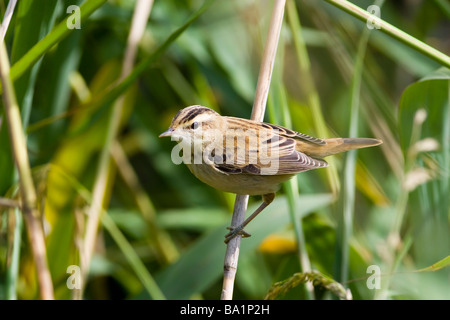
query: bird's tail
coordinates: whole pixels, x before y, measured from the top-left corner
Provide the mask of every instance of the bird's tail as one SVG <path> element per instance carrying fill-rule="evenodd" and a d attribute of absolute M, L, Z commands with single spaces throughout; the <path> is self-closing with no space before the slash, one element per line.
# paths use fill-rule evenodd
<path fill-rule="evenodd" d="M 309 149 L 309 155 L 316 158 L 323 158 L 327 156 L 340 153 L 345 152 L 349 150 L 370 147 L 382 144 L 382 141 L 378 139 L 368 138 L 331 138 L 329 139 L 324 139 L 327 144 L 313 148 Z"/>

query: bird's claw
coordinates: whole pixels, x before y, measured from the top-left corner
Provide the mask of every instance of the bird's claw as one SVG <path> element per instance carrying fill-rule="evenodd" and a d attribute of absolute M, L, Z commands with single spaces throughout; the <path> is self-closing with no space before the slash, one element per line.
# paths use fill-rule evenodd
<path fill-rule="evenodd" d="M 243 238 L 249 237 L 252 235 L 250 234 L 244 230 L 242 226 L 234 227 L 230 227 L 232 226 L 226 228 L 231 231 L 226 235 L 225 236 L 225 241 L 223 242 L 227 243 L 232 239 L 238 235 L 239 235 Z"/>

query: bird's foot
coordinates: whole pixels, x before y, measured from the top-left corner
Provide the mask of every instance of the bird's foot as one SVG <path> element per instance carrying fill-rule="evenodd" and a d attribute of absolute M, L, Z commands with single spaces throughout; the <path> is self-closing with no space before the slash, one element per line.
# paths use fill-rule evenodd
<path fill-rule="evenodd" d="M 225 236 L 225 243 L 228 243 L 230 240 L 239 235 L 244 238 L 249 237 L 252 235 L 250 234 L 244 230 L 243 231 L 244 226 L 240 225 L 241 226 L 233 227 L 227 227 L 228 231 L 229 230 L 231 231 L 226 235 Z"/>

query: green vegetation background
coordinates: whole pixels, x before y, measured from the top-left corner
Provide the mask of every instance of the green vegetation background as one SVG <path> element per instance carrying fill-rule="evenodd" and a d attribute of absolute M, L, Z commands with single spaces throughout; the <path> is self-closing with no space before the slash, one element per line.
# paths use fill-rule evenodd
<path fill-rule="evenodd" d="M 312 268 L 350 288 L 354 299 L 449 299 L 448 267 L 417 272 L 449 256 L 450 122 L 449 118 L 450 72 L 438 63 L 375 29 L 367 32 L 366 24 L 323 1 L 288 1 L 268 104 L 267 121 L 286 125 L 302 133 L 322 137 L 358 135 L 383 139 L 383 146 L 358 151 L 356 165 L 350 168 L 345 156 L 330 158 L 331 168 L 298 174 L 296 205 L 288 201 L 289 185 L 280 191 L 274 203 L 247 228 L 253 236 L 242 241 L 234 298 L 240 299 L 263 299 L 272 285 L 300 271 L 296 235 L 290 216 L 300 220 Z M 210 188 L 194 178 L 185 166 L 171 163 L 172 140 L 158 139 L 178 110 L 193 103 L 208 106 L 225 115 L 249 118 L 273 1 L 216 1 L 166 47 L 161 45 L 200 8 L 204 1 L 155 1 L 137 56 L 136 79 L 123 87 L 126 95 L 117 147 L 124 157 L 115 156 L 109 171 L 105 204 L 107 218 L 103 218 L 84 296 L 85 299 L 145 299 L 155 296 L 142 279 L 153 278 L 166 299 L 219 299 L 221 290 L 225 228 L 230 222 L 234 196 Z M 111 0 L 101 5 L 91 16 L 82 18 L 81 27 L 56 38 L 54 44 L 13 79 L 27 135 L 28 149 L 46 236 L 47 256 L 57 299 L 70 299 L 74 293 L 67 288 L 68 266 L 80 264 L 79 250 L 101 151 L 104 145 L 112 102 L 118 95 L 113 86 L 118 81 L 135 1 Z M 38 299 L 36 275 L 25 228 L 18 213 L 0 206 L 0 298 Z M 447 1 L 384 1 L 380 18 L 448 55 L 450 51 L 450 7 Z M 22 1 L 18 3 L 5 39 L 13 67 L 40 40 L 67 19 L 66 7 L 83 1 Z M 0 109 L 0 197 L 18 199 L 18 187 L 3 108 Z M 382 274 L 380 290 L 367 287 L 368 266 L 378 265 Z M 300 285 L 278 299 L 302 299 L 306 296 Z M 333 298 L 326 287 L 316 286 L 315 299 Z M 249 208 L 259 205 L 260 197 L 251 197 Z M 373 2 L 353 1 L 364 10 Z M 133 259 L 144 264 L 146 269 L 136 269 Z M 0 6 L 2 17 L 8 1 L 2 0 Z M 350 200 L 351 215 L 343 215 Z M 355 169 L 353 181 L 345 175 Z M 355 61 L 364 58 L 359 69 Z M 307 56 L 311 66 L 303 65 Z"/>

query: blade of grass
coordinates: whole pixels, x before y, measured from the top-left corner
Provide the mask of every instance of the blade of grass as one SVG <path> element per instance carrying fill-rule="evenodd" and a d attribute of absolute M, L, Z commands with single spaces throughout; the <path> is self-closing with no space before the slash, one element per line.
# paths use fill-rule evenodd
<path fill-rule="evenodd" d="M 94 184 L 93 199 L 90 209 L 85 236 L 84 257 L 85 265 L 88 266 L 92 256 L 103 204 L 105 200 L 108 173 L 110 169 L 110 156 L 111 148 L 119 130 L 120 121 L 122 117 L 122 103 L 119 99 L 114 106 L 109 118 L 107 129 L 107 135 L 105 143 L 101 153 L 97 168 L 97 172 Z M 137 77 L 140 73 L 144 71 L 149 64 L 154 61 L 166 50 L 168 46 L 178 38 L 188 27 L 193 22 L 212 4 L 214 0 L 207 0 L 188 20 L 184 25 L 171 34 L 167 40 L 157 49 L 153 55 L 143 61 L 132 71 L 123 69 L 122 77 L 123 81 L 115 87 L 115 94 L 121 94 Z M 140 1 L 138 4 L 145 5 L 149 3 Z M 146 8 L 149 15 L 152 6 Z M 119 96 L 110 96 L 109 99 L 119 98 Z M 137 10 L 137 15 L 142 14 L 142 12 Z M 141 24 L 141 30 L 140 35 L 144 31 Z M 136 41 L 133 45 L 137 45 Z"/>
<path fill-rule="evenodd" d="M 103 94 L 99 94 L 91 100 L 76 107 L 71 109 L 71 110 L 50 118 L 45 119 L 29 126 L 27 133 L 32 132 L 61 119 L 68 117 L 81 110 L 87 108 L 96 108 L 105 105 L 109 105 L 128 89 L 147 68 L 153 63 L 157 61 L 160 57 L 175 40 L 195 21 L 212 5 L 215 0 L 206 0 L 204 4 L 180 27 L 170 34 L 168 38 L 151 54 L 138 63 L 130 74 L 120 81 L 114 87 L 106 89 Z"/>
<path fill-rule="evenodd" d="M 25 2 L 19 2 L 18 19 L 24 27 L 17 28 L 18 22 L 16 21 L 13 49 L 11 56 L 12 67 L 10 72 L 13 83 L 15 83 L 17 99 L 21 108 L 21 115 L 24 127 L 28 127 L 28 123 L 35 85 L 36 78 L 39 67 L 37 63 L 47 51 L 57 44 L 73 30 L 68 28 L 65 19 L 40 41 L 34 45 L 47 31 L 51 27 L 55 9 L 57 2 L 45 1 L 45 15 L 43 15 L 41 3 L 33 1 L 27 1 Z M 6 131 L 0 128 L 0 167 L 5 168 L 13 168 L 13 162 L 10 156 L 11 152 L 9 148 L 8 139 Z M 85 2 L 81 9 L 80 19 L 85 19 L 102 4 L 107 0 L 93 0 Z M 3 173 L 3 179 L 0 179 L 0 194 L 6 190 L 11 184 L 16 174 L 13 170 L 9 170 Z M 0 95 L 3 91 L 2 86 L 0 83 Z M 41 13 L 36 16 L 36 12 Z"/>
<path fill-rule="evenodd" d="M 427 267 L 417 270 L 415 271 L 418 272 L 433 272 L 441 269 L 450 266 L 450 255 L 441 260 Z"/>
<path fill-rule="evenodd" d="M 157 285 L 153 278 L 138 255 L 133 247 L 126 238 L 114 222 L 103 209 L 101 218 L 102 224 L 112 237 L 122 252 L 133 270 L 137 276 L 142 282 L 145 289 L 152 298 L 160 300 L 165 299 L 164 295 Z M 76 191 L 81 198 L 89 204 L 92 202 L 92 195 L 89 190 L 76 179 L 68 173 L 62 168 L 52 165 L 51 170 L 56 172 L 69 182 L 69 183 Z"/>
<path fill-rule="evenodd" d="M 144 264 L 135 251 L 133 247 L 127 240 L 120 230 L 112 220 L 106 212 L 101 218 L 102 224 L 112 237 L 123 253 L 136 274 L 142 282 L 150 297 L 156 300 L 166 300 L 164 295 L 149 272 L 147 270 Z"/>
<path fill-rule="evenodd" d="M 222 246 L 224 224 L 205 234 L 201 237 L 181 255 L 179 260 L 165 268 L 159 273 L 155 275 L 156 280 L 168 299 L 188 299 L 194 295 L 198 294 L 211 287 L 220 276 L 221 270 L 224 264 L 220 261 L 225 251 L 223 244 Z M 258 249 L 265 238 L 274 232 L 283 230 L 290 221 L 288 210 L 288 204 L 285 196 L 281 195 L 275 198 L 273 203 L 265 209 L 264 214 L 262 214 L 248 225 L 248 231 L 253 235 L 245 240 L 245 244 L 240 249 L 239 255 L 245 255 L 250 252 Z M 298 219 L 320 209 L 328 206 L 333 202 L 333 198 L 331 194 L 311 194 L 307 195 L 299 195 L 298 200 L 302 205 L 296 213 L 296 219 Z M 249 205 L 249 211 L 256 209 L 258 205 Z"/>
<path fill-rule="evenodd" d="M 283 186 L 286 191 L 289 207 L 289 212 L 291 220 L 294 226 L 295 235 L 297 244 L 297 253 L 299 260 L 301 268 L 301 272 L 306 273 L 311 271 L 311 265 L 309 257 L 306 248 L 306 244 L 305 237 L 303 232 L 303 228 L 302 217 L 298 218 L 296 214 L 299 210 L 300 204 L 298 198 L 298 179 L 291 179 L 291 180 L 283 184 Z M 306 288 L 305 292 L 308 299 L 312 300 L 315 298 L 314 289 L 312 283 L 306 283 Z"/>
<path fill-rule="evenodd" d="M 58 7 L 58 2 L 46 2 L 20 1 L 18 7 L 14 29 L 14 36 L 11 51 L 11 62 L 12 66 L 20 59 L 28 53 L 33 47 L 44 35 L 49 33 L 54 24 Z M 34 92 L 38 73 L 42 63 L 42 59 L 38 59 L 22 74 L 20 78 L 15 79 L 13 75 L 13 67 L 11 69 L 11 77 L 15 80 L 13 81 L 16 93 L 16 97 L 20 108 L 22 118 L 23 126 L 27 127 L 29 120 L 33 103 Z M 38 16 L 36 12 L 40 13 Z"/>
<path fill-rule="evenodd" d="M 120 96 L 116 101 L 108 119 L 106 140 L 99 159 L 94 185 L 92 201 L 89 211 L 84 240 L 83 257 L 85 269 L 84 274 L 85 280 L 88 274 L 87 269 L 90 263 L 94 250 L 99 222 L 101 217 L 102 208 L 107 201 L 108 178 L 112 169 L 111 157 L 110 153 L 114 142 L 120 129 L 120 125 L 122 121 L 124 104 L 124 96 Z M 120 78 L 122 79 L 130 73 L 136 56 L 138 44 L 145 29 L 146 24 L 152 8 L 153 2 L 138 0 L 136 4 L 132 21 L 132 25 L 128 37 L 127 46 L 123 60 L 121 74 Z"/>
<path fill-rule="evenodd" d="M 286 93 L 286 89 L 283 84 L 284 56 L 284 45 L 279 48 L 277 69 L 275 67 L 273 79 L 272 92 L 269 97 L 269 110 L 270 122 L 280 124 L 288 128 L 292 128 L 292 120 L 290 116 Z M 303 228 L 302 217 L 299 218 L 295 213 L 300 211 L 298 198 L 299 192 L 297 179 L 292 179 L 282 185 L 284 189 L 288 200 L 290 220 L 294 227 L 295 236 L 297 245 L 296 248 L 301 272 L 311 272 L 311 267 L 310 260 L 307 252 Z M 305 293 L 307 298 L 311 300 L 315 298 L 313 283 L 305 282 Z M 281 121 L 275 117 L 277 106 L 281 114 Z"/>
<path fill-rule="evenodd" d="M 38 277 L 40 293 L 42 299 L 53 299 L 53 286 L 51 276 L 48 268 L 44 234 L 40 220 L 36 202 L 37 198 L 30 167 L 26 142 L 19 109 L 10 75 L 10 68 L 7 51 L 3 41 L 0 44 L 0 76 L 4 89 L 3 96 L 6 119 L 8 126 L 10 139 L 14 158 L 19 176 L 19 180 L 22 203 L 22 210 L 25 220 Z"/>
<path fill-rule="evenodd" d="M 14 10 L 15 7 L 17 3 L 17 0 L 10 0 L 7 7 L 2 24 L 0 28 L 0 41 L 4 41 L 4 38 L 8 29 Z"/>
<path fill-rule="evenodd" d="M 435 4 L 446 14 L 446 16 L 450 18 L 450 3 L 444 0 L 434 0 Z"/>
<path fill-rule="evenodd" d="M 394 273 L 404 255 L 404 249 L 407 241 L 414 241 L 412 247 L 416 259 L 428 263 L 448 254 L 449 247 L 448 234 L 448 216 L 449 200 L 448 196 L 449 176 L 443 172 L 448 172 L 450 155 L 448 137 L 450 130 L 450 83 L 449 69 L 442 68 L 411 85 L 403 92 L 399 107 L 399 125 L 400 139 L 405 159 L 404 175 L 399 182 L 400 191 L 397 197 L 396 212 L 388 238 L 390 259 L 395 262 L 389 266 L 390 273 Z M 429 169 L 426 160 L 427 156 L 437 162 L 437 176 L 430 181 L 421 183 L 412 187 L 410 183 L 406 183 L 415 168 Z M 436 138 L 441 147 L 434 152 L 429 152 L 426 156 L 414 150 L 417 142 L 430 137 Z M 390 291 L 391 279 L 387 278 L 383 283 L 382 290 L 376 291 L 376 298 L 386 298 Z M 436 274 L 436 283 L 433 290 L 425 295 L 429 297 L 439 292 L 439 284 L 444 282 L 446 274 Z M 433 244 L 440 244 L 431 250 L 426 241 Z"/>
<path fill-rule="evenodd" d="M 43 97 L 39 94 L 34 95 L 33 104 L 37 106 L 46 106 L 37 108 L 41 118 L 51 117 L 67 110 L 70 104 L 69 102 L 72 94 L 70 83 L 71 76 L 74 74 L 79 65 L 82 54 L 81 41 L 83 34 L 82 32 L 75 32 L 59 42 L 57 47 L 46 55 L 40 70 L 39 74 L 41 81 L 36 83 L 36 92 L 44 89 L 52 93 Z M 53 141 L 52 137 L 59 136 L 63 134 L 65 127 L 65 123 L 61 121 L 45 128 L 34 135 L 39 145 L 37 148 L 45 149 L 49 148 L 49 141 Z M 45 74 L 45 85 L 41 84 L 43 83 L 41 74 Z"/>
<path fill-rule="evenodd" d="M 297 13 L 297 9 L 294 1 L 287 1 L 288 8 L 287 13 L 289 22 L 293 36 L 298 61 L 303 84 L 305 85 L 307 94 L 308 104 L 311 109 L 315 128 L 319 137 L 326 138 L 330 136 L 329 132 L 326 125 L 322 111 L 320 99 L 316 87 L 314 83 L 310 66 L 310 60 L 302 32 L 302 28 L 299 17 Z M 331 189 L 334 194 L 337 194 L 340 188 L 340 184 L 334 159 L 332 158 L 326 160 L 331 164 L 326 170 Z"/>
<path fill-rule="evenodd" d="M 446 67 L 450 68 L 450 57 L 430 46 L 399 29 L 378 17 L 375 16 L 355 5 L 345 0 L 324 0 L 327 2 L 346 12 L 360 20 L 366 22 L 370 19 L 376 25 L 380 26 L 380 31 L 381 31 L 396 39 L 436 61 Z"/>
<path fill-rule="evenodd" d="M 303 224 L 302 217 L 299 218 L 296 213 L 300 211 L 299 192 L 298 183 L 298 179 L 291 179 L 291 180 L 283 184 L 286 194 L 288 200 L 290 217 L 294 227 L 295 234 L 297 245 L 297 253 L 302 273 L 307 273 L 312 271 L 311 264 L 306 247 L 306 242 L 303 230 Z M 285 101 L 281 104 L 283 111 L 283 125 L 288 125 L 288 127 L 293 127 L 289 124 L 292 122 L 289 115 L 289 110 L 286 99 L 282 99 Z M 312 282 L 305 283 L 305 292 L 309 300 L 315 299 L 314 288 Z"/>
<path fill-rule="evenodd" d="M 397 103 L 384 93 L 384 89 L 380 85 L 369 72 L 363 72 L 363 93 L 361 96 L 368 108 L 362 108 L 363 114 L 369 120 L 368 123 L 375 136 L 382 139 L 385 147 L 381 149 L 385 154 L 385 159 L 392 168 L 393 172 L 399 177 L 403 174 L 403 157 L 394 132 L 397 132 L 397 121 L 392 106 Z M 345 30 L 340 32 L 335 26 L 330 18 L 321 10 L 317 10 L 316 6 L 308 5 L 308 10 L 312 11 L 312 16 L 318 16 L 314 21 L 318 27 L 331 35 L 327 38 L 330 55 L 331 54 L 340 70 L 345 81 L 351 83 L 352 76 L 354 71 L 353 60 L 348 48 L 352 47 L 353 39 L 349 36 L 344 37 L 341 35 L 347 33 Z M 347 45 L 341 40 L 346 40 Z"/>
<path fill-rule="evenodd" d="M 12 65 L 32 47 L 45 34 L 49 31 L 53 24 L 55 10 L 57 6 L 57 2 L 49 2 L 41 3 L 30 1 L 22 1 L 18 3 L 17 12 L 15 16 L 14 31 L 12 35 L 12 45 L 10 57 L 10 62 Z M 37 74 L 40 67 L 40 61 L 31 67 L 21 78 L 14 81 L 14 86 L 16 98 L 19 106 L 23 125 L 26 129 L 29 120 Z M 6 128 L 0 128 L 0 168 L 9 168 L 3 172 L 3 177 L 0 181 L 0 194 L 7 190 L 10 185 L 17 179 L 17 172 L 11 168 L 14 168 L 14 162 L 11 156 L 12 153 L 8 142 L 9 140 Z M 34 14 L 39 11 L 39 15 Z"/>
<path fill-rule="evenodd" d="M 336 279 L 341 282 L 347 282 L 349 271 L 349 261 L 350 241 L 353 231 L 354 208 L 355 202 L 355 190 L 356 150 L 351 150 L 346 155 L 346 159 L 344 169 L 344 174 L 343 215 L 338 227 L 337 240 L 337 250 L 336 263 L 337 267 L 336 274 Z M 349 138 L 357 137 L 358 133 L 360 96 L 364 59 L 368 41 L 370 34 L 370 29 L 366 28 L 363 32 L 359 41 L 351 86 L 350 113 L 350 123 Z M 381 6 L 385 0 L 375 2 L 375 5 Z"/>
<path fill-rule="evenodd" d="M 156 214 L 153 204 L 141 185 L 136 173 L 129 162 L 125 153 L 120 143 L 115 142 L 111 151 L 112 155 L 118 170 L 125 182 L 131 190 L 137 205 L 142 215 L 149 225 L 151 236 L 156 245 L 158 251 L 162 258 L 164 264 L 171 263 L 179 257 L 179 253 L 169 234 L 168 234 L 159 228 L 156 221 Z"/>
<path fill-rule="evenodd" d="M 346 159 L 344 167 L 343 214 L 342 219 L 339 224 L 337 236 L 339 244 L 337 250 L 336 262 L 337 264 L 336 279 L 341 282 L 346 282 L 348 277 L 349 265 L 349 255 L 350 241 L 353 231 L 354 208 L 355 196 L 355 178 L 356 156 L 356 150 L 351 150 L 345 155 Z M 364 32 L 360 41 L 355 64 L 355 71 L 351 91 L 350 124 L 349 137 L 356 137 L 357 133 L 359 108 L 359 99 L 362 69 L 364 54 L 369 34 Z"/>
<path fill-rule="evenodd" d="M 14 83 L 19 78 L 29 69 L 49 50 L 67 36 L 76 29 L 68 29 L 66 18 L 54 28 L 53 28 L 51 32 L 40 41 L 32 48 L 11 67 L 11 78 Z M 80 17 L 81 21 L 87 18 L 108 0 L 86 0 L 80 8 Z M 3 93 L 3 87 L 0 85 L 0 93 Z"/>
<path fill-rule="evenodd" d="M 23 222 L 22 217 L 20 214 L 20 210 L 16 208 L 13 210 L 14 220 L 15 224 L 14 225 L 12 248 L 9 266 L 6 271 L 6 299 L 11 300 L 17 300 L 17 287 L 19 271 L 20 254 L 21 250 L 20 249 L 22 241 L 20 240 L 22 239 L 21 235 L 23 228 Z"/>
<path fill-rule="evenodd" d="M 269 290 L 267 294 L 264 299 L 267 300 L 275 300 L 277 297 L 285 295 L 289 291 L 300 284 L 305 283 L 309 283 L 318 287 L 322 287 L 326 290 L 331 292 L 341 299 L 346 300 L 351 300 L 352 298 L 351 294 L 345 288 L 342 284 L 334 280 L 329 278 L 317 271 L 307 272 L 297 273 L 285 280 L 275 283 Z"/>

